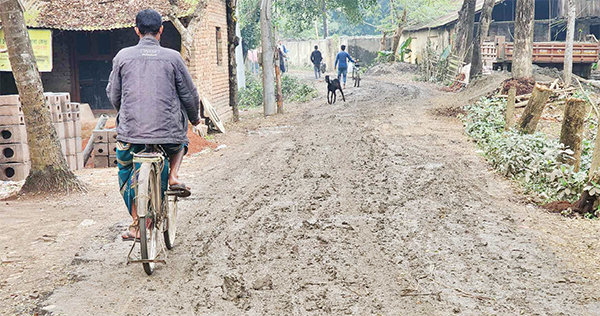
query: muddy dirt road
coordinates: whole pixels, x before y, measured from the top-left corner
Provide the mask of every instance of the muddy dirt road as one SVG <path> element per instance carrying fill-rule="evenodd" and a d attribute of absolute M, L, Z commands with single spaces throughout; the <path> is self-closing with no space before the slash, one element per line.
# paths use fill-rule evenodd
<path fill-rule="evenodd" d="M 182 172 L 197 194 L 181 204 L 178 247 L 169 253 L 169 264 L 161 266 L 149 278 L 138 265 L 129 266 L 124 263 L 128 245 L 117 238 L 127 221 L 116 190 L 105 190 L 106 196 L 95 200 L 89 194 L 82 198 L 81 206 L 108 203 L 116 214 L 104 221 L 97 216 L 94 231 L 83 230 L 83 240 L 62 263 L 61 271 L 70 277 L 39 303 L 54 315 L 476 315 L 600 315 L 599 269 L 595 265 L 599 248 L 596 222 L 562 218 L 525 204 L 508 182 L 490 172 L 455 120 L 435 117 L 430 109 L 459 97 L 421 84 L 368 77 L 360 89 L 347 88 L 347 101 L 326 106 L 324 96 L 309 103 L 290 107 L 286 115 L 264 120 L 255 113 L 217 139 L 228 148 L 188 159 Z"/>

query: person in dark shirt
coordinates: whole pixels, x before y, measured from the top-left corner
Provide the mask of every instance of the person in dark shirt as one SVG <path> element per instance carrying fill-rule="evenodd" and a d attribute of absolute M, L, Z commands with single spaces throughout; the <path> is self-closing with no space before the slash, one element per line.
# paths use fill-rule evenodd
<path fill-rule="evenodd" d="M 323 59 L 322 56 L 321 52 L 318 50 L 318 46 L 314 46 L 314 50 L 311 55 L 311 62 L 312 62 L 314 66 L 315 78 L 318 79 L 321 77 L 321 73 L 320 66 Z"/>
<path fill-rule="evenodd" d="M 335 62 L 335 68 L 337 68 L 338 68 L 338 79 L 339 80 L 341 81 L 342 74 L 343 76 L 343 80 L 344 90 L 346 87 L 346 83 L 348 66 L 347 62 L 348 60 L 354 63 L 355 62 L 347 52 L 345 51 L 346 47 L 345 45 L 341 45 L 341 51 L 337 54 Z M 339 69 L 338 67 L 338 63 L 339 65 Z"/>

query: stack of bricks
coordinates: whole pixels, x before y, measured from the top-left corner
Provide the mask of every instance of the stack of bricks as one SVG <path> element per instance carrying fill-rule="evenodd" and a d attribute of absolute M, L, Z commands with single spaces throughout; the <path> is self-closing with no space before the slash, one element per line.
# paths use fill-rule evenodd
<path fill-rule="evenodd" d="M 5 181 L 19 181 L 23 180 L 28 176 L 31 165 L 23 112 L 18 95 L 0 96 L 0 180 Z"/>
<path fill-rule="evenodd" d="M 117 167 L 116 149 L 117 151 L 117 133 L 115 129 L 106 129 L 102 130 L 96 130 L 93 132 L 94 150 L 94 167 L 98 168 Z"/>
<path fill-rule="evenodd" d="M 84 168 L 83 161 L 80 112 L 79 111 L 79 104 L 71 102 L 69 93 L 45 93 L 46 98 L 49 110 L 52 116 L 52 120 L 60 142 L 63 153 L 71 170 L 79 170 Z"/>

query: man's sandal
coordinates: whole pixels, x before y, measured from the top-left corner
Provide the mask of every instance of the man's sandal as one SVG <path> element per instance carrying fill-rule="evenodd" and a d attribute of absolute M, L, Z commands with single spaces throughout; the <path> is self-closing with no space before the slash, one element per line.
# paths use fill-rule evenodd
<path fill-rule="evenodd" d="M 139 228 L 138 219 L 135 219 L 134 221 L 129 227 L 125 234 L 121 236 L 123 241 L 131 241 L 140 242 L 140 238 L 137 237 L 131 233 L 132 228 L 133 229 L 137 232 L 135 233 L 139 232 Z"/>
<path fill-rule="evenodd" d="M 186 198 L 187 197 L 191 196 L 191 192 L 190 190 L 185 184 L 181 183 L 182 184 L 177 184 L 171 185 L 169 189 L 174 192 L 175 192 L 178 197 Z"/>

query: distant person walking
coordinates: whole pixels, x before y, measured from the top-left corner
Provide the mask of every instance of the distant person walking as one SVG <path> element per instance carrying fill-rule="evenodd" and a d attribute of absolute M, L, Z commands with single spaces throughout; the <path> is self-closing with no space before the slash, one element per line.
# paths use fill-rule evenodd
<path fill-rule="evenodd" d="M 310 59 L 314 66 L 315 78 L 316 79 L 320 79 L 321 75 L 321 70 L 320 68 L 322 60 L 323 60 L 321 52 L 318 50 L 318 46 L 314 46 L 314 50 L 311 55 Z"/>
<path fill-rule="evenodd" d="M 338 68 L 338 77 L 337 77 L 341 82 L 341 78 L 343 74 L 343 81 L 344 89 L 346 88 L 346 84 L 348 67 L 347 61 L 355 62 L 350 55 L 345 51 L 346 47 L 345 45 L 341 45 L 341 51 L 337 54 L 335 62 L 335 68 L 337 68 Z M 338 63 L 339 65 L 339 69 L 338 67 Z"/>

